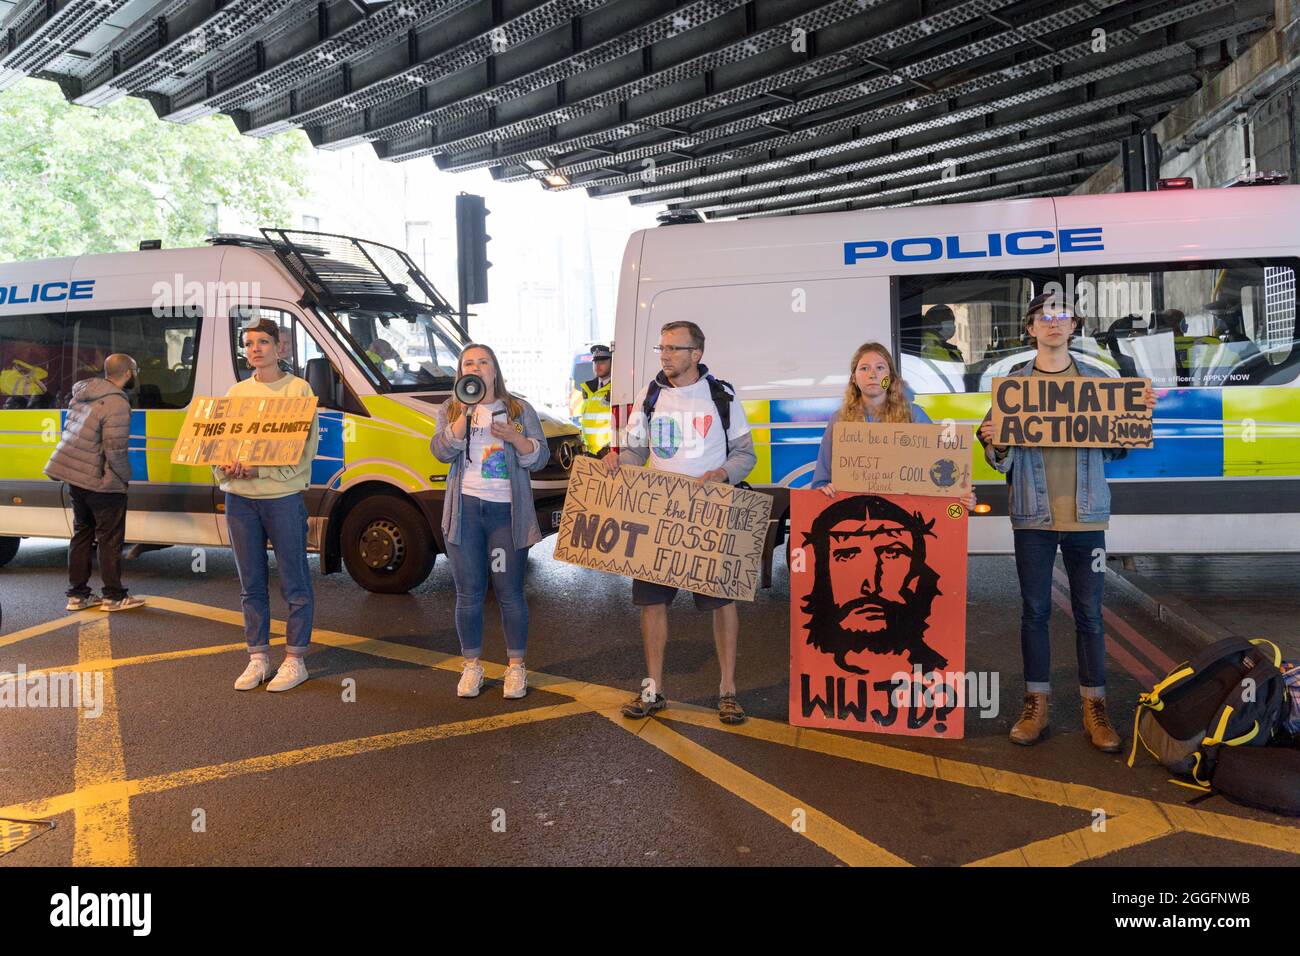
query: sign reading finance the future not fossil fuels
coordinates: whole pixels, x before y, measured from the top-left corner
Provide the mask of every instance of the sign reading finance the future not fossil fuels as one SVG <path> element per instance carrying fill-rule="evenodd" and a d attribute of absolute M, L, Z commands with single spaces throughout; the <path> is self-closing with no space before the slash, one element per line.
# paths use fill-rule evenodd
<path fill-rule="evenodd" d="M 836 422 L 832 439 L 832 483 L 838 491 L 880 494 L 911 494 L 946 497 L 962 497 L 971 491 L 972 433 L 968 427 L 940 424 Z"/>
<path fill-rule="evenodd" d="M 1060 378 L 1035 375 L 993 378 L 992 405 L 993 444 L 1000 446 L 1091 447 L 1148 448 L 1153 444 L 1152 409 L 1145 403 L 1145 390 L 1150 383 L 1148 379 L 1075 376 Z"/>
<path fill-rule="evenodd" d="M 291 398 L 249 397 L 216 398 L 197 397 L 192 401 L 171 454 L 171 463 L 187 465 L 226 465 L 241 463 L 253 466 L 275 467 L 299 464 L 316 413 L 317 397 L 313 396 Z"/>
<path fill-rule="evenodd" d="M 692 479 L 642 467 L 622 466 L 613 474 L 598 460 L 583 456 L 574 461 L 554 551 L 556 558 L 572 564 L 718 597 L 753 601 L 758 583 L 772 500 L 768 495 L 713 482 L 698 484 Z"/>

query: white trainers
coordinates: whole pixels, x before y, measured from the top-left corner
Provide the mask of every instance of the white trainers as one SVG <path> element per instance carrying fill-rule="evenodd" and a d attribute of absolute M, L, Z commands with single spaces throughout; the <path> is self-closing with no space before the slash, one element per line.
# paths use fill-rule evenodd
<path fill-rule="evenodd" d="M 101 605 L 102 610 L 110 612 L 133 609 L 144 606 L 146 602 L 143 598 L 129 595 L 123 598 L 115 600 L 104 600 Z"/>
<path fill-rule="evenodd" d="M 86 597 L 69 597 L 66 607 L 67 611 L 78 611 L 98 607 L 102 604 L 101 598 L 92 594 Z"/>
<path fill-rule="evenodd" d="M 466 660 L 463 665 L 462 674 L 457 687 L 457 696 L 464 698 L 471 698 L 479 695 L 484 677 L 484 670 L 478 661 L 471 662 Z"/>
<path fill-rule="evenodd" d="M 518 699 L 524 697 L 527 691 L 527 673 L 525 667 L 522 663 L 508 666 L 505 672 L 504 685 L 504 698 L 509 699 Z"/>
<path fill-rule="evenodd" d="M 250 656 L 249 664 L 235 683 L 235 689 L 240 691 L 255 689 L 263 682 L 270 678 L 270 664 L 268 655 Z"/>
<path fill-rule="evenodd" d="M 271 692 L 287 691 L 307 680 L 309 675 L 301 656 L 293 655 L 287 655 L 277 671 L 275 676 L 267 686 L 267 690 Z"/>

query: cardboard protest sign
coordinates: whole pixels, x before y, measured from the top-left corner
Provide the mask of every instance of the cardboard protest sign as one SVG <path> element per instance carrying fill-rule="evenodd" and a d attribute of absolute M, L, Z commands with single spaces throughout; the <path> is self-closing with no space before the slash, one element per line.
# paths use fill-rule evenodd
<path fill-rule="evenodd" d="M 171 463 L 186 465 L 226 465 L 241 463 L 253 466 L 282 466 L 298 464 L 309 436 L 318 399 L 314 396 L 291 398 L 253 397 L 212 398 L 198 396 L 192 401 L 171 454 Z"/>
<path fill-rule="evenodd" d="M 929 496 L 851 494 L 841 491 L 832 499 L 818 491 L 791 491 L 790 544 L 791 649 L 789 719 L 792 725 L 956 739 L 964 735 L 964 709 L 973 676 L 965 673 L 967 514 L 960 502 Z"/>
<path fill-rule="evenodd" d="M 713 482 L 696 485 L 696 480 L 646 468 L 623 466 L 612 476 L 601 462 L 585 456 L 575 460 L 571 473 L 554 552 L 557 559 L 573 564 L 713 596 L 752 601 L 757 587 L 772 499 L 764 494 Z"/>
<path fill-rule="evenodd" d="M 1014 376 L 994 378 L 992 388 L 993 444 L 1001 446 L 1096 447 L 1148 448 L 1153 444 L 1152 409 L 1145 404 L 1144 394 L 1150 380 L 1141 378 Z"/>
<path fill-rule="evenodd" d="M 832 440 L 832 483 L 837 490 L 889 494 L 894 493 L 957 497 L 966 495 L 971 490 L 972 432 L 967 428 L 938 424 L 835 422 Z"/>

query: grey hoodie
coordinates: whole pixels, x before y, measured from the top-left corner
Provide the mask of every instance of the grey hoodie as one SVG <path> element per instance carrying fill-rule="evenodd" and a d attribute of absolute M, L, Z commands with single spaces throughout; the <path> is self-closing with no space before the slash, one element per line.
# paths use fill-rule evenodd
<path fill-rule="evenodd" d="M 73 387 L 65 426 L 60 440 L 44 470 L 48 477 L 91 491 L 125 493 L 131 478 L 128 450 L 131 416 L 130 404 L 125 392 L 103 377 L 78 381 Z"/>

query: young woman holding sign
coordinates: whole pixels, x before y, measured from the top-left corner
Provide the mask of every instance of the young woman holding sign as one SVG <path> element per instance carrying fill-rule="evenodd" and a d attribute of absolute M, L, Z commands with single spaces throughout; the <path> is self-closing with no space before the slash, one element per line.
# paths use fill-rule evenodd
<path fill-rule="evenodd" d="M 282 467 L 252 466 L 241 463 L 212 469 L 225 496 L 226 519 L 240 583 L 244 623 L 250 662 L 235 684 L 236 690 L 252 690 L 269 678 L 268 691 L 285 691 L 309 678 L 303 659 L 310 642 L 315 601 L 307 556 L 307 511 L 302 493 L 307 489 L 320 433 L 315 415 L 299 463 Z M 226 397 L 300 398 L 314 395 L 305 381 L 280 369 L 278 345 L 283 331 L 270 319 L 262 319 L 240 331 L 242 344 L 253 375 L 231 386 Z M 282 595 L 288 605 L 285 660 L 271 679 L 267 547 L 268 539 L 276 555 Z"/>
<path fill-rule="evenodd" d="M 920 406 L 906 398 L 903 382 L 897 372 L 891 355 L 883 344 L 868 342 L 858 347 L 851 360 L 849 380 L 841 407 L 829 419 L 824 432 L 810 487 L 832 498 L 838 491 L 831 482 L 831 456 L 834 426 L 838 421 L 855 421 L 901 423 L 930 423 L 930 418 Z M 960 499 L 968 509 L 976 505 L 973 491 Z"/>
<path fill-rule="evenodd" d="M 457 692 L 460 697 L 475 697 L 480 693 L 484 674 L 481 664 L 484 601 L 490 576 L 500 606 L 508 656 L 503 695 L 508 699 L 522 698 L 528 690 L 524 662 L 528 630 L 528 608 L 523 588 L 529 548 L 541 540 L 531 489 L 530 472 L 543 469 L 551 456 L 538 416 L 530 404 L 508 391 L 494 353 L 487 345 L 470 344 L 462 351 L 460 375 L 478 375 L 485 384 L 483 398 L 471 407 L 452 397 L 438 407 L 431 449 L 436 458 L 450 464 L 442 520 L 442 528 L 456 588 L 456 624 L 464 661 Z"/>
<path fill-rule="evenodd" d="M 1076 631 L 1076 644 L 1085 730 L 1092 745 L 1105 752 L 1119 752 L 1122 742 L 1108 719 L 1105 701 L 1105 646 L 1101 612 L 1105 566 L 1105 531 L 1109 522 L 1110 496 L 1104 473 L 1104 462 L 1125 457 L 1125 449 L 1091 447 L 1074 449 L 1030 446 L 995 446 L 991 410 L 978 431 L 989 464 L 1009 477 L 1009 508 L 1022 601 L 1021 646 L 1027 687 L 1021 716 L 1009 731 L 1012 742 L 1022 745 L 1035 744 L 1047 730 L 1050 686 L 1049 622 L 1052 604 L 1052 580 L 1056 551 L 1060 550 L 1068 577 Z M 1034 298 L 1026 309 L 1025 330 L 1037 341 L 1034 359 L 1009 371 L 1010 376 L 1102 376 L 1104 372 L 1085 363 L 1076 363 L 1068 347 L 1076 325 L 1076 314 L 1047 292 Z M 1147 406 L 1154 408 L 1157 397 L 1149 385 L 1144 393 Z"/>

